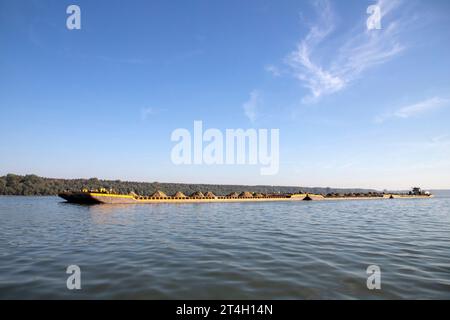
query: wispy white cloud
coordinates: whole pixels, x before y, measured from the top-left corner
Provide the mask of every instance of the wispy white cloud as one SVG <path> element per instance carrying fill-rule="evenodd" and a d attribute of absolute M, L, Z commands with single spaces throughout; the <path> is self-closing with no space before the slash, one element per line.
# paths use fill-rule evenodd
<path fill-rule="evenodd" d="M 423 149 L 432 150 L 434 149 L 439 150 L 450 150 L 450 135 L 448 134 L 444 134 L 442 135 L 436 136 L 429 139 L 425 141 L 413 142 L 414 146 L 414 147 Z M 410 147 L 412 146 L 407 146 Z"/>
<path fill-rule="evenodd" d="M 271 74 L 273 75 L 271 76 L 277 77 L 281 76 L 281 70 L 277 67 L 273 65 L 267 65 L 266 67 L 265 65 L 265 70 Z"/>
<path fill-rule="evenodd" d="M 377 4 L 381 7 L 382 17 L 382 30 L 367 30 L 365 20 L 361 20 L 335 48 L 330 48 L 335 54 L 325 62 L 320 60 L 322 45 L 325 39 L 332 34 L 336 26 L 336 16 L 328 0 L 316 0 L 314 4 L 318 17 L 316 23 L 311 25 L 307 34 L 298 44 L 296 49 L 287 56 L 286 61 L 289 71 L 301 84 L 309 90 L 310 94 L 304 101 L 315 100 L 325 95 L 333 94 L 345 88 L 352 82 L 359 78 L 368 69 L 386 62 L 399 55 L 405 48 L 400 39 L 404 21 L 400 18 L 392 20 L 390 16 L 402 4 L 401 0 L 379 0 Z"/>
<path fill-rule="evenodd" d="M 249 100 L 244 103 L 243 106 L 244 112 L 246 116 L 252 123 L 255 122 L 258 116 L 258 106 L 260 103 L 261 99 L 260 94 L 257 90 L 253 90 L 250 94 L 250 96 Z"/>
<path fill-rule="evenodd" d="M 443 106 L 447 103 L 448 103 L 448 100 L 437 97 L 436 97 L 423 101 L 410 105 L 400 108 L 399 110 L 394 113 L 394 116 L 402 118 L 408 118 L 412 116 L 418 115 L 418 114 L 430 111 L 434 109 L 439 108 Z"/>
<path fill-rule="evenodd" d="M 374 122 L 381 123 L 391 118 L 401 118 L 403 119 L 418 116 L 418 115 L 428 113 L 432 111 L 449 105 L 450 100 L 438 97 L 435 97 L 428 99 L 412 104 L 401 107 L 396 110 L 392 112 L 388 112 L 376 117 Z"/>
<path fill-rule="evenodd" d="M 141 109 L 141 119 L 143 120 L 147 120 L 147 118 L 157 113 L 155 109 L 150 107 L 146 107 Z"/>
<path fill-rule="evenodd" d="M 440 146 L 444 145 L 446 146 L 450 146 L 450 135 L 448 134 L 445 134 L 437 136 L 431 138 L 430 145 L 433 146 Z"/>

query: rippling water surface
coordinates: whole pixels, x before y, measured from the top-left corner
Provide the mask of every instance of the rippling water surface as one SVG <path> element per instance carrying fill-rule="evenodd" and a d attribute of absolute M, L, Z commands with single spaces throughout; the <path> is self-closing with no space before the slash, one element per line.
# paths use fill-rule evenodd
<path fill-rule="evenodd" d="M 55 197 L 0 197 L 0 298 L 51 299 L 57 298 L 120 299 L 391 299 L 450 299 L 450 198 L 438 198 L 423 200 L 385 200 L 320 202 L 180 204 L 110 206 L 104 205 L 86 206 L 67 204 Z M 81 268 L 81 290 L 67 290 L 66 285 L 66 268 L 74 263 Z M 368 290 L 366 268 L 373 264 L 381 267 L 381 291 Z"/>

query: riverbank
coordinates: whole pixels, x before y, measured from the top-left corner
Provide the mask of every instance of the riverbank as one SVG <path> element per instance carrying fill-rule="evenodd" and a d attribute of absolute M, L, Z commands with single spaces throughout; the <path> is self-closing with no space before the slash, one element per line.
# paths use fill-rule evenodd
<path fill-rule="evenodd" d="M 334 193 L 339 194 L 362 194 L 371 192 L 378 193 L 379 191 L 373 189 L 359 188 L 335 188 L 296 186 L 252 185 L 224 184 L 182 183 L 168 182 L 144 182 L 113 180 L 109 180 L 94 178 L 87 179 L 83 178 L 75 179 L 66 179 L 41 177 L 33 174 L 25 175 L 8 174 L 4 176 L 0 176 L 0 195 L 6 195 L 45 196 L 56 195 L 65 190 L 80 190 L 84 188 L 94 190 L 102 188 L 111 189 L 120 194 L 127 194 L 131 192 L 141 195 L 148 195 L 152 194 L 158 190 L 162 190 L 167 194 L 173 194 L 179 191 L 185 194 L 191 194 L 199 190 L 207 190 L 212 192 L 217 195 L 224 195 L 234 192 L 240 193 L 246 191 L 254 193 L 271 194 L 288 194 L 299 193 L 322 194 Z"/>

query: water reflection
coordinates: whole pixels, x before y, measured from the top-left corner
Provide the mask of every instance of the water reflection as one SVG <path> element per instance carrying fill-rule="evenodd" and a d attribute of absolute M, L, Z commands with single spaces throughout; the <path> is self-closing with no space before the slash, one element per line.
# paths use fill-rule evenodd
<path fill-rule="evenodd" d="M 53 197 L 0 197 L 0 294 L 0 298 L 75 298 L 212 299 L 262 299 L 285 298 L 289 299 L 332 298 L 392 299 L 405 298 L 450 298 L 450 198 L 438 198 L 427 201 L 380 201 L 273 203 L 111 205 L 76 205 L 64 203 Z M 65 289 L 65 267 L 70 264 L 80 265 L 83 273 L 83 290 L 75 294 Z M 377 292 L 367 290 L 365 269 L 371 264 L 380 265 L 382 272 L 382 290 Z"/>

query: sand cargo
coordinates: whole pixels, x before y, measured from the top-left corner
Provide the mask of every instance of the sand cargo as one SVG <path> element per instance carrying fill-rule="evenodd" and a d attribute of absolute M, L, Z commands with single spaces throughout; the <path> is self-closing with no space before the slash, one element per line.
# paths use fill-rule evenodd
<path fill-rule="evenodd" d="M 126 194 L 119 194 L 103 189 L 93 190 L 70 191 L 59 193 L 60 197 L 71 203 L 86 204 L 133 204 L 172 203 L 208 203 L 215 202 L 219 203 L 236 202 L 268 202 L 291 201 L 315 201 L 338 200 L 365 200 L 388 199 L 424 199 L 434 197 L 430 194 L 392 194 L 360 195 L 324 195 L 307 193 L 289 194 L 272 194 L 252 193 L 247 191 L 239 193 L 235 192 L 225 196 L 218 196 L 209 191 L 204 193 L 200 191 L 195 192 L 188 196 L 183 193 L 178 191 L 174 195 L 170 196 L 162 191 L 157 191 L 148 196 L 138 195 L 134 193 Z"/>

